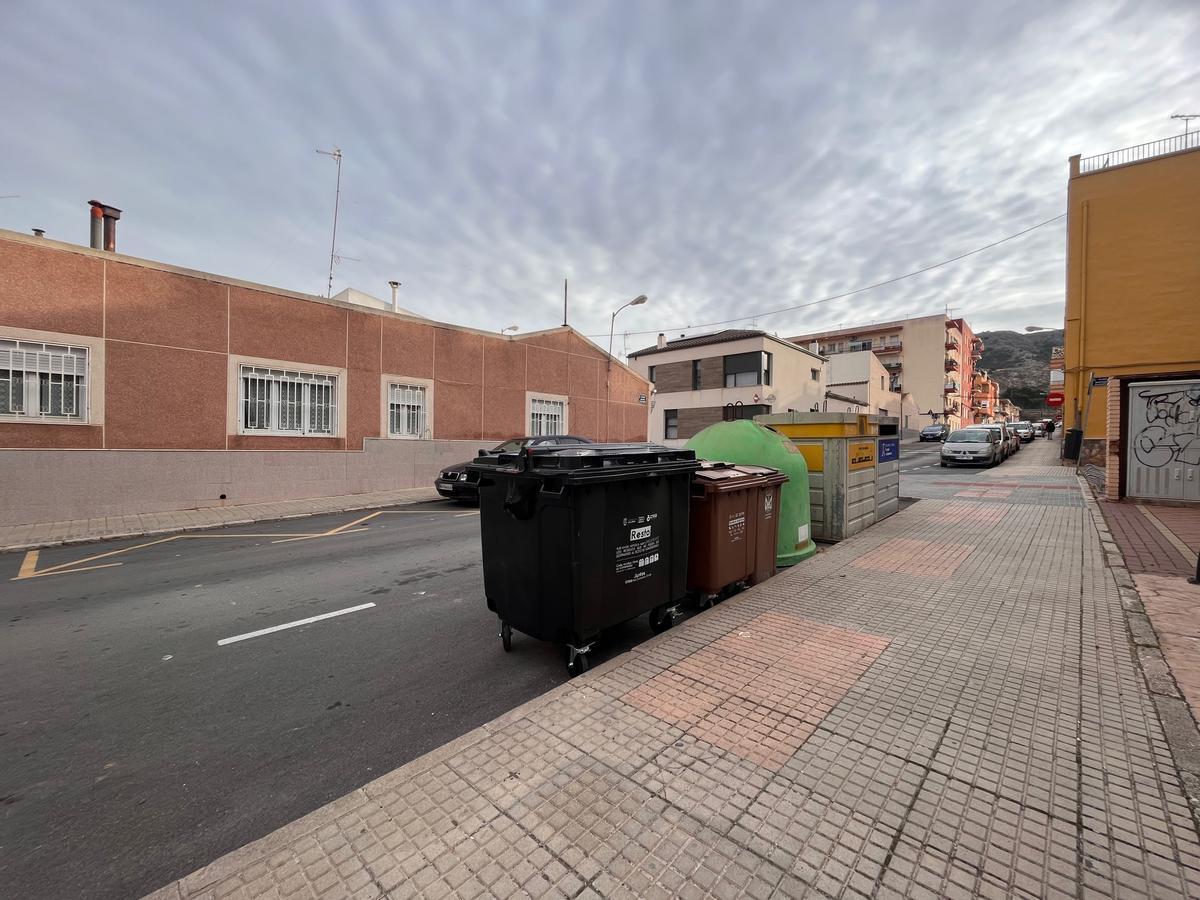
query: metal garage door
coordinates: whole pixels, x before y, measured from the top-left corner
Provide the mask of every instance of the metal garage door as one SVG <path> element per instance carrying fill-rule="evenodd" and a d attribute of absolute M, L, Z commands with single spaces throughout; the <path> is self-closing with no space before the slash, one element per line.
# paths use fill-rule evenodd
<path fill-rule="evenodd" d="M 1128 433 L 1126 494 L 1130 497 L 1200 501 L 1200 380 L 1180 380 L 1176 381 L 1136 382 L 1128 385 Z"/>

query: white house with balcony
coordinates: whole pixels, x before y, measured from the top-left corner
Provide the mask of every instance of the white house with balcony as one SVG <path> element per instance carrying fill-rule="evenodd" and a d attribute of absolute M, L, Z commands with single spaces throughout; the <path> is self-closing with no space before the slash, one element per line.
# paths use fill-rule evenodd
<path fill-rule="evenodd" d="M 661 333 L 656 344 L 629 354 L 628 365 L 653 383 L 648 438 L 652 441 L 684 441 L 710 425 L 726 419 L 749 419 L 757 415 L 775 412 L 820 410 L 827 379 L 825 358 L 815 351 L 758 330 L 727 329 L 723 331 L 668 340 Z"/>

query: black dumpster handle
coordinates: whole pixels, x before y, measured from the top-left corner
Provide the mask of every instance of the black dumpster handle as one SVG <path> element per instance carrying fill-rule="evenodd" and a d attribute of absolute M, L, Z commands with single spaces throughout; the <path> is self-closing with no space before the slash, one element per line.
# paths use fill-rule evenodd
<path fill-rule="evenodd" d="M 503 506 L 506 513 L 518 520 L 526 520 L 532 518 L 536 506 L 539 483 L 534 479 L 510 478 L 508 481 Z"/>

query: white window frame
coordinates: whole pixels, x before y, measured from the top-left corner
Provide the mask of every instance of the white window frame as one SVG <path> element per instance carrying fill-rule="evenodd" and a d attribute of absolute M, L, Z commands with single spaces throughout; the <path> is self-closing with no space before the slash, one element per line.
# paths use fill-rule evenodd
<path fill-rule="evenodd" d="M 26 337 L 0 333 L 0 373 L 0 381 L 6 401 L 0 409 L 0 422 L 36 422 L 52 424 L 89 424 L 91 419 L 90 396 L 92 385 L 92 347 L 70 341 L 30 340 Z M 57 387 L 60 409 L 70 408 L 73 412 L 56 414 L 51 411 Z M 72 379 L 69 407 L 67 403 L 67 379 Z M 15 385 L 18 371 L 21 377 L 19 387 Z M 49 407 L 43 411 L 43 400 Z"/>
<path fill-rule="evenodd" d="M 300 437 L 339 437 L 341 377 L 337 374 L 310 370 L 242 362 L 237 366 L 237 434 L 242 435 L 258 435 Z M 265 421 L 265 428 L 246 424 L 252 411 L 257 421 Z M 314 400 L 321 395 L 327 400 L 324 414 Z M 320 427 L 327 417 L 327 427 Z"/>
<path fill-rule="evenodd" d="M 388 379 L 385 389 L 385 405 L 386 433 L 389 438 L 414 440 L 431 438 L 432 434 L 430 413 L 431 409 L 432 389 L 425 381 L 414 379 Z M 395 428 L 398 407 L 411 407 L 401 413 L 406 429 L 399 432 Z M 412 408 L 417 405 L 413 402 L 419 399 L 419 408 L 414 412 Z"/>
<path fill-rule="evenodd" d="M 526 420 L 529 436 L 568 434 L 568 398 L 564 396 L 526 392 Z M 556 424 L 555 419 L 559 420 Z"/>

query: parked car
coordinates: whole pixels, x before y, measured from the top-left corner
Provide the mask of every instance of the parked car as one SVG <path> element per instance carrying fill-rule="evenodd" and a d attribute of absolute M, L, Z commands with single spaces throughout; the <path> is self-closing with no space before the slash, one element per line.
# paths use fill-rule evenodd
<path fill-rule="evenodd" d="M 441 496 L 451 499 L 478 502 L 478 474 L 467 470 L 470 460 L 443 468 L 435 479 L 435 487 Z M 531 446 L 554 446 L 593 443 L 590 439 L 571 435 L 544 435 L 513 438 L 489 450 L 480 450 L 480 456 L 496 456 L 502 453 L 512 453 Z"/>
<path fill-rule="evenodd" d="M 1032 424 L 1028 421 L 1018 421 L 1012 425 L 1013 430 L 1016 432 L 1021 441 L 1025 443 L 1032 442 L 1035 436 Z"/>
<path fill-rule="evenodd" d="M 967 430 L 977 428 L 987 430 L 998 438 L 1002 451 L 1001 456 L 1002 461 L 1020 449 L 1020 443 L 1015 434 L 1009 431 L 1004 423 L 983 423 L 976 425 L 968 426 Z"/>
<path fill-rule="evenodd" d="M 1011 456 L 1020 451 L 1022 443 L 1020 438 L 1012 428 L 1012 423 L 1003 423 L 1004 431 L 1009 448 L 1009 455 Z"/>
<path fill-rule="evenodd" d="M 957 430 L 951 433 L 941 447 L 940 456 L 940 463 L 943 468 L 952 465 L 980 465 L 993 466 L 1002 461 L 1003 450 L 1001 432 L 997 429 L 984 426 Z"/>
<path fill-rule="evenodd" d="M 1042 422 L 1032 422 L 1032 427 L 1035 437 L 1045 437 L 1046 433 L 1046 425 Z"/>
<path fill-rule="evenodd" d="M 919 442 L 934 441 L 944 441 L 949 433 L 949 429 L 947 425 L 943 424 L 932 424 L 923 428 L 919 434 Z"/>

